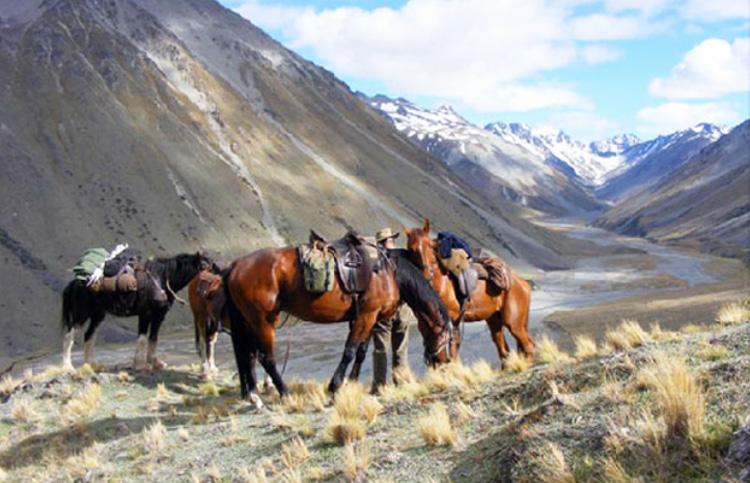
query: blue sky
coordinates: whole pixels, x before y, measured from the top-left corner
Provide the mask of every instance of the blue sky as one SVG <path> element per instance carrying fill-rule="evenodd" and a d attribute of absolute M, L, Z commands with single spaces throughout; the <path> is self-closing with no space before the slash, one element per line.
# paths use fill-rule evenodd
<path fill-rule="evenodd" d="M 517 122 L 561 128 L 581 140 L 591 140 L 631 131 L 644 138 L 685 128 L 702 121 L 734 125 L 750 116 L 750 0 L 472 0 L 348 1 L 336 0 L 223 0 L 223 5 L 232 8 L 301 55 L 331 70 L 354 90 L 404 97 L 428 108 L 448 103 L 470 120 L 479 124 L 496 121 Z"/>

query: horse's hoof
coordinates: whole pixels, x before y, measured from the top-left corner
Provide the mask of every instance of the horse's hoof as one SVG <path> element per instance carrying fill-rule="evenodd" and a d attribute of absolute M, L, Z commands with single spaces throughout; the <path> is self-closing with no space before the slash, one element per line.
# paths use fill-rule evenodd
<path fill-rule="evenodd" d="M 166 369 L 169 365 L 167 363 L 158 358 L 154 358 L 151 362 L 153 370 L 157 371 Z"/>
<path fill-rule="evenodd" d="M 151 370 L 151 366 L 147 363 L 144 361 L 135 361 L 133 366 L 134 370 L 142 372 Z"/>
<path fill-rule="evenodd" d="M 65 372 L 75 372 L 75 369 L 72 363 L 63 363 L 62 366 L 62 370 Z"/>
<path fill-rule="evenodd" d="M 264 404 L 261 399 L 259 395 L 255 393 L 252 393 L 248 395 L 247 400 L 249 403 L 253 405 L 256 411 L 260 411 L 264 409 Z"/>

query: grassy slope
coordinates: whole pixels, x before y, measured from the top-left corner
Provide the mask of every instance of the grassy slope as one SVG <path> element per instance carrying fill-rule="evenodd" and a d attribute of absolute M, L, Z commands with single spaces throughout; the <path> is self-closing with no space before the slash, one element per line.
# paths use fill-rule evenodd
<path fill-rule="evenodd" d="M 733 431 L 741 425 L 750 408 L 750 326 L 747 322 L 732 326 L 712 326 L 710 331 L 682 335 L 661 332 L 656 341 L 623 352 L 604 349 L 585 361 L 538 365 L 520 373 L 496 373 L 481 363 L 470 369 L 457 364 L 380 398 L 381 411 L 354 449 L 369 452 L 369 462 L 359 478 L 396 481 L 453 480 L 459 481 L 526 480 L 572 481 L 611 480 L 616 470 L 648 479 L 678 480 L 735 476 L 735 470 L 722 464 Z M 83 478 L 88 479 L 166 481 L 191 479 L 252 480 L 250 473 L 262 468 L 270 480 L 296 481 L 298 477 L 341 480 L 346 474 L 347 447 L 331 441 L 326 428 L 334 411 L 329 401 L 315 409 L 313 398 L 297 398 L 307 408 L 294 413 L 294 401 L 282 405 L 271 395 L 264 396 L 271 409 L 257 412 L 237 401 L 237 387 L 227 373 L 216 383 L 202 385 L 190 367 L 152 374 L 137 374 L 109 369 L 98 373 L 82 370 L 73 375 L 46 374 L 27 379 L 0 408 L 0 468 L 10 480 Z M 664 433 L 662 419 L 666 413 L 640 375 L 655 353 L 665 353 L 669 362 L 685 358 L 691 377 L 696 378 L 706 401 L 699 404 L 706 414 L 690 441 Z M 437 401 L 447 405 L 457 440 L 454 446 L 427 446 L 417 430 L 418 422 Z M 101 386 L 101 399 L 86 403 L 80 395 L 92 392 L 93 383 Z M 298 448 L 290 452 L 285 463 L 283 452 L 299 436 L 311 455 Z M 428 419 L 429 431 L 449 430 Z M 164 424 L 148 434 L 143 433 L 159 421 Z M 355 413 L 366 403 L 356 402 Z M 656 444 L 648 436 L 657 433 Z M 321 386 L 311 385 L 314 394 Z"/>

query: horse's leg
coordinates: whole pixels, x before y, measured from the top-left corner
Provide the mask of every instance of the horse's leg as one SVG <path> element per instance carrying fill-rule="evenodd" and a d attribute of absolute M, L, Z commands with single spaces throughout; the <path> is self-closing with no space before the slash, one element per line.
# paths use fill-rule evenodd
<path fill-rule="evenodd" d="M 139 371 L 146 370 L 148 369 L 147 356 L 146 352 L 147 348 L 148 340 L 147 334 L 149 326 L 150 316 L 149 314 L 139 314 L 138 336 L 135 356 L 134 359 L 134 368 Z"/>
<path fill-rule="evenodd" d="M 70 327 L 66 327 L 65 333 L 63 337 L 62 348 L 62 366 L 64 370 L 74 371 L 72 363 L 72 350 L 75 340 L 75 325 L 71 325 Z"/>
<path fill-rule="evenodd" d="M 161 325 L 166 315 L 166 311 L 158 311 L 151 320 L 148 343 L 147 364 L 150 364 L 154 370 L 162 370 L 167 367 L 167 363 L 158 358 L 156 354 L 158 341 L 158 334 Z"/>
<path fill-rule="evenodd" d="M 95 342 L 98 329 L 105 316 L 104 312 L 92 314 L 90 323 L 84 335 L 84 363 L 90 364 L 94 364 L 95 360 Z"/>
<path fill-rule="evenodd" d="M 503 320 L 501 312 L 497 312 L 488 318 L 486 322 L 490 331 L 498 352 L 498 355 L 502 364 L 509 354 L 509 349 L 503 331 Z"/>
<path fill-rule="evenodd" d="M 209 348 L 207 335 L 209 320 L 202 314 L 194 314 L 194 325 L 197 338 L 196 343 L 198 350 L 202 368 L 200 377 L 203 379 L 210 379 L 211 375 L 209 358 L 208 353 Z"/>
<path fill-rule="evenodd" d="M 329 384 L 328 389 L 330 392 L 335 393 L 343 382 L 348 366 L 354 359 L 361 344 L 365 343 L 369 338 L 376 321 L 377 315 L 376 311 L 362 315 L 354 324 L 347 338 L 342 358 Z"/>
<path fill-rule="evenodd" d="M 527 358 L 532 359 L 534 355 L 534 344 L 528 332 L 528 324 L 529 310 L 528 303 L 522 304 L 515 301 L 509 294 L 501 309 L 503 323 L 508 328 L 515 339 L 519 350 L 522 351 Z"/>
<path fill-rule="evenodd" d="M 265 318 L 269 323 L 257 324 L 255 333 L 259 360 L 266 372 L 270 377 L 275 386 L 282 397 L 288 395 L 288 389 L 277 369 L 275 359 L 275 327 L 279 317 L 278 312 L 274 314 L 270 314 Z"/>
<path fill-rule="evenodd" d="M 356 354 L 353 366 L 351 371 L 349 375 L 349 379 L 352 380 L 357 381 L 359 378 L 361 367 L 366 358 L 366 356 L 368 349 L 370 340 L 369 337 L 366 341 L 359 345 Z"/>
<path fill-rule="evenodd" d="M 215 363 L 215 346 L 218 336 L 218 329 L 209 334 L 206 347 L 208 360 L 208 367 L 211 374 L 219 373 Z"/>

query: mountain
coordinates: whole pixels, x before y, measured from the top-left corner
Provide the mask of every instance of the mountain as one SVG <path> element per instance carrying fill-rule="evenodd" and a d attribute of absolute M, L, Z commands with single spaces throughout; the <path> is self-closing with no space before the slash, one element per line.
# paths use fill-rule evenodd
<path fill-rule="evenodd" d="M 618 167 L 625 159 L 623 153 L 639 142 L 637 136 L 630 134 L 619 135 L 606 140 L 586 144 L 573 139 L 561 130 L 546 128 L 532 128 L 524 124 L 496 122 L 486 125 L 485 129 L 511 142 L 532 150 L 538 151 L 540 156 L 557 159 L 570 167 L 578 178 L 587 186 L 595 186 L 603 183 L 607 175 Z"/>
<path fill-rule="evenodd" d="M 440 158 L 454 171 L 471 185 L 501 203 L 507 200 L 545 213 L 557 215 L 571 215 L 599 210 L 603 207 L 588 191 L 583 180 L 564 162 L 554 156 L 543 143 L 533 136 L 528 127 L 518 124 L 504 125 L 496 124 L 484 129 L 469 122 L 448 106 L 442 106 L 434 110 L 425 109 L 405 99 L 392 99 L 381 95 L 370 97 L 360 94 L 361 98 L 367 102 L 409 139 L 426 151 Z"/>
<path fill-rule="evenodd" d="M 696 153 L 728 132 L 726 128 L 704 123 L 685 130 L 676 132 L 665 136 L 660 136 L 652 140 L 636 144 L 623 151 L 624 162 L 609 174 L 605 183 L 596 190 L 597 197 L 611 201 L 617 201 L 631 197 L 640 191 L 644 193 L 656 191 L 663 182 L 671 179 L 675 171 L 682 166 Z"/>
<path fill-rule="evenodd" d="M 311 227 L 335 237 L 351 226 L 367 233 L 386 225 L 414 224 L 426 217 L 467 237 L 472 244 L 486 246 L 517 266 L 563 267 L 569 263 L 561 251 L 573 242 L 520 219 L 512 210 L 476 191 L 439 161 L 402 137 L 329 72 L 287 50 L 248 21 L 211 0 L 0 0 L 0 186 L 3 208 L 0 212 L 0 244 L 3 321 L 2 346 L 6 357 L 58 343 L 59 291 L 71 276 L 70 269 L 85 248 L 127 242 L 149 255 L 166 255 L 204 247 L 219 252 L 227 259 L 263 246 L 299 243 Z M 105 324 L 105 339 L 121 336 L 114 324 Z M 177 310 L 168 326 L 188 315 Z"/>
<path fill-rule="evenodd" d="M 666 242 L 691 244 L 718 254 L 739 257 L 750 263 L 750 120 L 747 120 L 685 161 L 659 182 L 655 191 L 643 190 L 616 205 L 596 221 L 597 225 L 629 235 L 644 236 Z"/>

